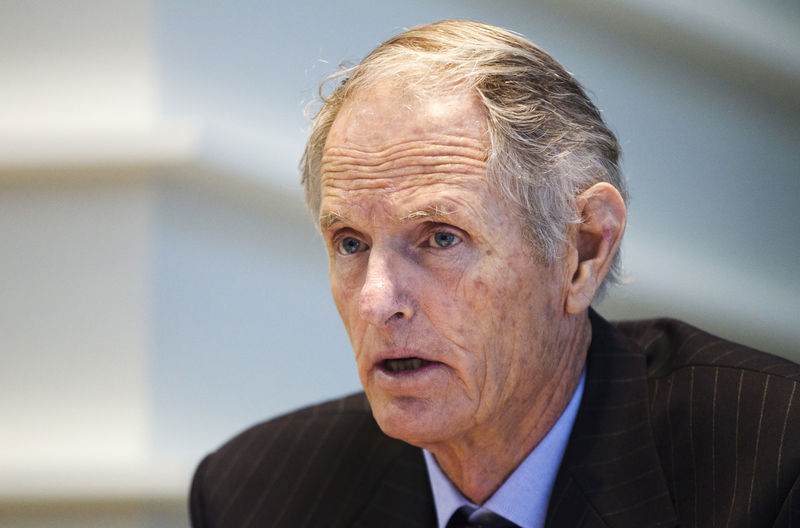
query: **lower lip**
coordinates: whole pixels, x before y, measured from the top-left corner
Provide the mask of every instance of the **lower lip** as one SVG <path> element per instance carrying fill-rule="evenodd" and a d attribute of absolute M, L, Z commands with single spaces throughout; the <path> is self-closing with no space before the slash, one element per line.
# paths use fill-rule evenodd
<path fill-rule="evenodd" d="M 377 381 L 388 389 L 402 392 L 417 388 L 421 385 L 427 386 L 432 383 L 437 376 L 443 375 L 446 367 L 443 363 L 433 362 L 416 369 L 399 371 L 395 372 L 382 367 L 377 367 L 375 377 Z"/>

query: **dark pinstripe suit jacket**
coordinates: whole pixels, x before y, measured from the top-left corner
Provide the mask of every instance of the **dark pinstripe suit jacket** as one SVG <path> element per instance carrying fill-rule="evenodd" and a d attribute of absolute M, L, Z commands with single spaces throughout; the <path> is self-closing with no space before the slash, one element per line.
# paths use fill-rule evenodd
<path fill-rule="evenodd" d="M 547 523 L 548 527 L 800 527 L 800 366 L 727 342 L 675 320 L 662 320 L 622 323 L 615 328 L 592 313 L 593 338 L 587 361 L 587 377 L 584 395 L 551 498 Z M 360 394 L 301 410 L 253 427 L 205 458 L 197 469 L 191 492 L 191 518 L 195 528 L 286 527 L 435 527 L 434 507 L 421 450 L 383 435 L 375 423 L 364 396 Z"/>

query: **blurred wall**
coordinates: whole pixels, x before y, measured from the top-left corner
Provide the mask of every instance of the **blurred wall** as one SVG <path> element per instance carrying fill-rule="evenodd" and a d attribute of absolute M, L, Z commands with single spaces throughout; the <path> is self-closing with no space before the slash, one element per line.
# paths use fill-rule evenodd
<path fill-rule="evenodd" d="M 4 526 L 186 526 L 185 497 L 192 468 L 201 456 L 250 423 L 305 404 L 358 389 L 352 353 L 327 291 L 326 256 L 303 206 L 296 167 L 305 139 L 304 105 L 315 97 L 317 83 L 343 60 L 356 61 L 383 40 L 407 27 L 444 18 L 474 18 L 519 31 L 554 55 L 588 88 L 623 145 L 632 198 L 624 255 L 630 283 L 613 291 L 599 309 L 608 316 L 672 315 L 752 345 L 800 360 L 800 286 L 795 278 L 800 249 L 793 232 L 793 205 L 800 193 L 800 9 L 788 3 L 657 3 L 644 0 L 521 2 L 321 2 L 103 1 L 63 2 L 7 0 L 0 5 L 0 278 L 0 515 Z"/>

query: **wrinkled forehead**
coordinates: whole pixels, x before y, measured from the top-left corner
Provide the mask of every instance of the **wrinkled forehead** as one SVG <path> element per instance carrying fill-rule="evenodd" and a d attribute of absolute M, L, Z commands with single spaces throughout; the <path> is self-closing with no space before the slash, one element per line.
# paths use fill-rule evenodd
<path fill-rule="evenodd" d="M 329 132 L 325 145 L 326 151 L 332 147 L 351 147 L 373 149 L 377 151 L 400 141 L 429 139 L 435 141 L 437 137 L 458 135 L 488 143 L 488 128 L 485 108 L 474 91 L 456 87 L 447 87 L 438 92 L 428 89 L 423 90 L 386 81 L 380 81 L 368 87 L 361 88 L 349 96 L 342 106 Z"/>
<path fill-rule="evenodd" d="M 424 98 L 383 85 L 353 99 L 343 107 L 330 131 L 322 157 L 321 197 L 323 202 L 321 214 L 337 213 L 356 204 L 361 208 L 393 209 L 388 216 L 407 216 L 410 209 L 438 208 L 449 199 L 453 207 L 467 196 L 486 198 L 489 185 L 486 175 L 486 163 L 488 151 L 488 134 L 484 109 L 476 97 L 461 92 Z"/>

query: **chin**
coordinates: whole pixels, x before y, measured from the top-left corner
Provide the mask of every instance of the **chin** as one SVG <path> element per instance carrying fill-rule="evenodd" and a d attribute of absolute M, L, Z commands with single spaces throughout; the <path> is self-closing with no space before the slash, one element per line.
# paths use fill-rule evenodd
<path fill-rule="evenodd" d="M 406 398 L 396 398 L 386 403 L 372 405 L 373 414 L 381 430 L 388 436 L 401 440 L 418 447 L 422 447 L 439 442 L 451 436 L 448 432 L 452 428 L 442 419 L 449 414 L 437 409 L 432 409 L 429 402 L 414 398 L 404 397 Z"/>

